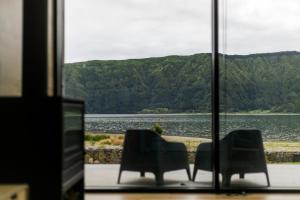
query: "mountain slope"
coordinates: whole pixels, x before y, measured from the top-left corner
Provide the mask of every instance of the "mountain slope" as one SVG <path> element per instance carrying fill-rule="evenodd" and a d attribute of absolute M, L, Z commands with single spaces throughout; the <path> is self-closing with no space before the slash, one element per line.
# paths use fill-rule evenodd
<path fill-rule="evenodd" d="M 87 113 L 127 113 L 148 112 L 210 112 L 211 96 L 211 61 L 210 54 L 196 54 L 189 56 L 170 56 L 158 58 L 132 59 L 128 60 L 94 61 L 66 64 L 64 69 L 65 96 L 79 98 L 85 98 Z M 277 53 L 242 55 L 227 55 L 222 59 L 220 75 L 221 81 L 221 108 L 229 112 L 242 112 L 256 110 L 269 110 L 275 112 L 300 112 L 300 52 L 279 52 Z"/>

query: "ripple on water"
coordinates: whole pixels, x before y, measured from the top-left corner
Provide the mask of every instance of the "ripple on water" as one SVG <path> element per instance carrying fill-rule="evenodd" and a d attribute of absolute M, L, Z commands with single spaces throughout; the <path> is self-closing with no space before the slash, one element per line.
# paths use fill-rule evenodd
<path fill-rule="evenodd" d="M 113 115 L 87 115 L 85 119 L 85 124 L 86 130 L 111 133 L 117 133 L 124 132 L 128 129 L 148 129 L 157 123 L 163 128 L 165 135 L 176 135 L 183 136 L 202 137 L 211 138 L 211 116 L 206 114 L 162 114 L 140 115 Z M 246 128 L 258 129 L 262 131 L 263 138 L 267 140 L 272 140 L 291 141 L 300 140 L 300 115 L 227 115 L 226 118 L 221 117 L 220 127 L 222 136 L 232 130 Z"/>

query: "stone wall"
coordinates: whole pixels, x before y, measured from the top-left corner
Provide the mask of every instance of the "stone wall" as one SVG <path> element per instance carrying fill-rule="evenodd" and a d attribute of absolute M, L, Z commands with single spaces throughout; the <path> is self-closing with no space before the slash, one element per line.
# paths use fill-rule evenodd
<path fill-rule="evenodd" d="M 265 151 L 266 159 L 267 163 L 279 163 L 294 162 L 298 162 L 300 161 L 299 156 L 300 158 L 300 152 L 298 151 L 293 152 L 293 151 L 286 152 L 280 151 L 267 151 L 266 153 Z"/>
<path fill-rule="evenodd" d="M 85 157 L 85 163 L 88 164 L 119 164 L 121 159 L 122 153 L 122 149 L 121 147 L 117 147 L 111 146 L 113 147 L 99 148 L 88 148 L 84 151 L 86 152 Z M 272 151 L 268 151 L 266 152 L 265 152 L 267 163 L 277 163 L 296 162 L 300 162 L 300 152 L 292 152 Z M 189 162 L 194 164 L 195 152 L 188 152 Z"/>
<path fill-rule="evenodd" d="M 116 164 L 120 163 L 122 154 L 122 148 L 120 147 L 111 147 L 107 148 L 89 148 L 85 149 L 85 163 L 88 164 Z"/>

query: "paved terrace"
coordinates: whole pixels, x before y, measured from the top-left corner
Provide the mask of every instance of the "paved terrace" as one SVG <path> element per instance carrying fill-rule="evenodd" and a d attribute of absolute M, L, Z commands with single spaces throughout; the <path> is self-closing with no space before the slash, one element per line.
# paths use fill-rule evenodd
<path fill-rule="evenodd" d="M 86 188 L 93 189 L 109 187 L 117 187 L 115 188 L 124 187 L 140 187 L 155 186 L 154 175 L 150 173 L 146 173 L 146 177 L 140 177 L 139 172 L 131 172 L 123 171 L 121 179 L 121 184 L 117 184 L 117 180 L 119 169 L 119 164 L 85 164 L 85 184 Z M 272 189 L 291 188 L 300 188 L 300 164 L 268 164 L 269 175 Z M 168 172 L 164 174 L 165 185 L 161 187 L 168 187 L 203 188 L 211 187 L 211 183 L 212 173 L 198 170 L 196 182 L 188 181 L 187 175 L 185 170 L 177 170 L 179 171 Z M 231 180 L 232 187 L 237 188 L 243 187 L 260 188 L 267 188 L 266 178 L 264 173 L 257 174 L 246 174 L 244 179 L 239 179 L 238 175 L 233 175 Z M 191 172 L 193 172 L 193 165 L 190 164 Z"/>

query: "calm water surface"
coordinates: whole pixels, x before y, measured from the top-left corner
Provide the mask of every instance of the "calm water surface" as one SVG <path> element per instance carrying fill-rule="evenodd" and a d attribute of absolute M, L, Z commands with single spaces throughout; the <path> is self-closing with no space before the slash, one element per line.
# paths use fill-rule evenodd
<path fill-rule="evenodd" d="M 207 114 L 108 114 L 104 115 L 92 114 L 87 114 L 85 117 L 85 130 L 109 133 L 119 133 L 124 132 L 128 129 L 132 129 L 136 128 L 143 129 L 149 129 L 157 122 L 163 129 L 165 135 L 175 135 L 195 137 L 200 137 L 211 138 L 211 115 Z M 287 114 L 265 115 L 243 115 L 230 114 L 226 115 L 221 115 L 221 134 L 222 136 L 230 131 L 230 130 L 242 128 L 251 128 L 260 129 L 262 132 L 265 140 L 270 140 L 293 141 L 300 140 L 300 115 Z"/>

